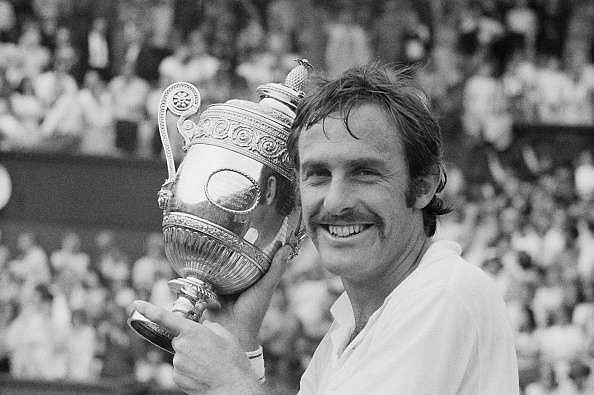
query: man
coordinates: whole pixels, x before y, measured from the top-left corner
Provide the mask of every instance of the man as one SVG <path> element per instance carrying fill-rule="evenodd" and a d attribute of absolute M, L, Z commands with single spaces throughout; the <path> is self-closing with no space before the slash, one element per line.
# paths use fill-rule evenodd
<path fill-rule="evenodd" d="M 335 80 L 321 84 L 319 90 L 305 99 L 298 110 L 288 148 L 296 166 L 304 222 L 325 269 L 341 277 L 345 290 L 332 308 L 334 322 L 319 346 L 301 380 L 301 394 L 519 394 L 517 368 L 512 334 L 507 321 L 503 301 L 486 275 L 461 259 L 459 245 L 446 241 L 432 242 L 437 216 L 448 212 L 436 194 L 444 187 L 446 180 L 442 162 L 439 127 L 429 110 L 424 96 L 404 71 L 392 71 L 375 64 L 349 70 Z M 173 342 L 176 383 L 185 391 L 211 393 L 263 393 L 250 370 L 247 358 L 239 350 L 255 350 L 257 331 L 274 286 L 282 273 L 289 247 L 279 249 L 268 275 L 217 314 L 211 314 L 203 324 L 197 324 L 143 302 L 136 302 L 135 308 L 150 319 L 163 325 L 177 335 Z"/>

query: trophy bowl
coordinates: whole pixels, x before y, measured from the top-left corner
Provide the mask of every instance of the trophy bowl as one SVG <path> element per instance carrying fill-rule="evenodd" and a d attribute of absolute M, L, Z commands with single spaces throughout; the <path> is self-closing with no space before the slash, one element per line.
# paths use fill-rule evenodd
<path fill-rule="evenodd" d="M 286 143 L 295 114 L 296 105 L 303 96 L 303 87 L 310 67 L 306 60 L 299 60 L 297 65 L 289 74 L 284 83 L 269 83 L 258 87 L 259 102 L 236 100 L 211 105 L 198 116 L 201 95 L 195 86 L 185 82 L 174 83 L 164 90 L 159 106 L 158 123 L 169 175 L 158 194 L 158 203 L 163 212 L 162 228 L 166 255 L 171 266 L 180 277 L 169 282 L 170 289 L 178 296 L 171 310 L 191 320 L 199 321 L 204 309 L 221 307 L 217 295 L 230 295 L 240 293 L 258 281 L 267 271 L 277 250 L 285 243 L 296 244 L 301 233 L 300 212 L 295 201 L 294 174 L 287 152 Z M 128 320 L 129 326 L 141 336 L 162 349 L 173 353 L 171 342 L 173 335 L 135 310 Z M 185 155 L 177 170 L 166 126 L 173 120 L 177 123 L 176 128 L 183 138 Z"/>

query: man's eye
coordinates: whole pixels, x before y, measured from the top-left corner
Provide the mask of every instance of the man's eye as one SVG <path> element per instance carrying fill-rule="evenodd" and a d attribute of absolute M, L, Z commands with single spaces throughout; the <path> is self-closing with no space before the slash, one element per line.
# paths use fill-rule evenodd
<path fill-rule="evenodd" d="M 366 168 L 363 168 L 355 170 L 354 174 L 357 176 L 368 177 L 374 176 L 378 176 L 380 174 L 375 170 Z"/>

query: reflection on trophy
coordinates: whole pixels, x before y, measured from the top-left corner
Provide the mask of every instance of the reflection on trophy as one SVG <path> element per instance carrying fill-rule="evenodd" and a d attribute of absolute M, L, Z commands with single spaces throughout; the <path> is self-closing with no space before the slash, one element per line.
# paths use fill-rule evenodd
<path fill-rule="evenodd" d="M 209 106 L 197 117 L 201 96 L 194 85 L 183 82 L 175 83 L 166 88 L 162 95 L 158 111 L 158 125 L 168 167 L 168 177 L 158 195 L 158 203 L 163 212 L 162 228 L 167 258 L 175 271 L 180 277 L 169 282 L 170 288 L 178 296 L 172 310 L 198 322 L 205 308 L 218 308 L 217 295 L 236 294 L 251 286 L 267 271 L 278 248 L 285 243 L 295 243 L 300 233 L 300 211 L 295 202 L 294 193 L 294 174 L 285 145 L 295 116 L 295 109 L 302 96 L 310 65 L 306 60 L 298 60 L 298 64 L 289 74 L 284 83 L 269 83 L 258 87 L 259 102 L 233 100 Z M 135 311 L 127 322 L 141 336 L 166 351 L 173 352 L 171 341 L 173 336 L 166 330 Z M 176 171 L 167 128 L 168 121 L 173 119 L 184 140 L 185 157 Z"/>

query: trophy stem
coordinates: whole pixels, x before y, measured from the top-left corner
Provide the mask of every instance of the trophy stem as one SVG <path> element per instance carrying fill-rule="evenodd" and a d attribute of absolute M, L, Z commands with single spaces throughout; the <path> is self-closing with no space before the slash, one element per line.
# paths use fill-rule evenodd
<path fill-rule="evenodd" d="M 202 315 L 205 309 L 210 308 L 215 309 L 220 308 L 220 304 L 214 291 L 211 285 L 203 281 L 193 277 L 187 277 L 169 281 L 169 287 L 178 296 L 172 308 L 172 312 L 183 315 L 187 319 L 199 322 Z M 166 351 L 173 354 L 174 350 L 171 343 L 174 335 L 159 325 L 149 320 L 137 311 L 134 311 L 128 320 L 128 325 L 138 334 L 146 340 Z"/>
<path fill-rule="evenodd" d="M 178 296 L 173 306 L 172 311 L 181 313 L 187 318 L 199 322 L 203 311 L 207 308 L 217 309 L 221 307 L 217 297 L 211 285 L 194 277 L 189 276 L 185 278 L 180 278 L 169 281 L 169 288 Z"/>

